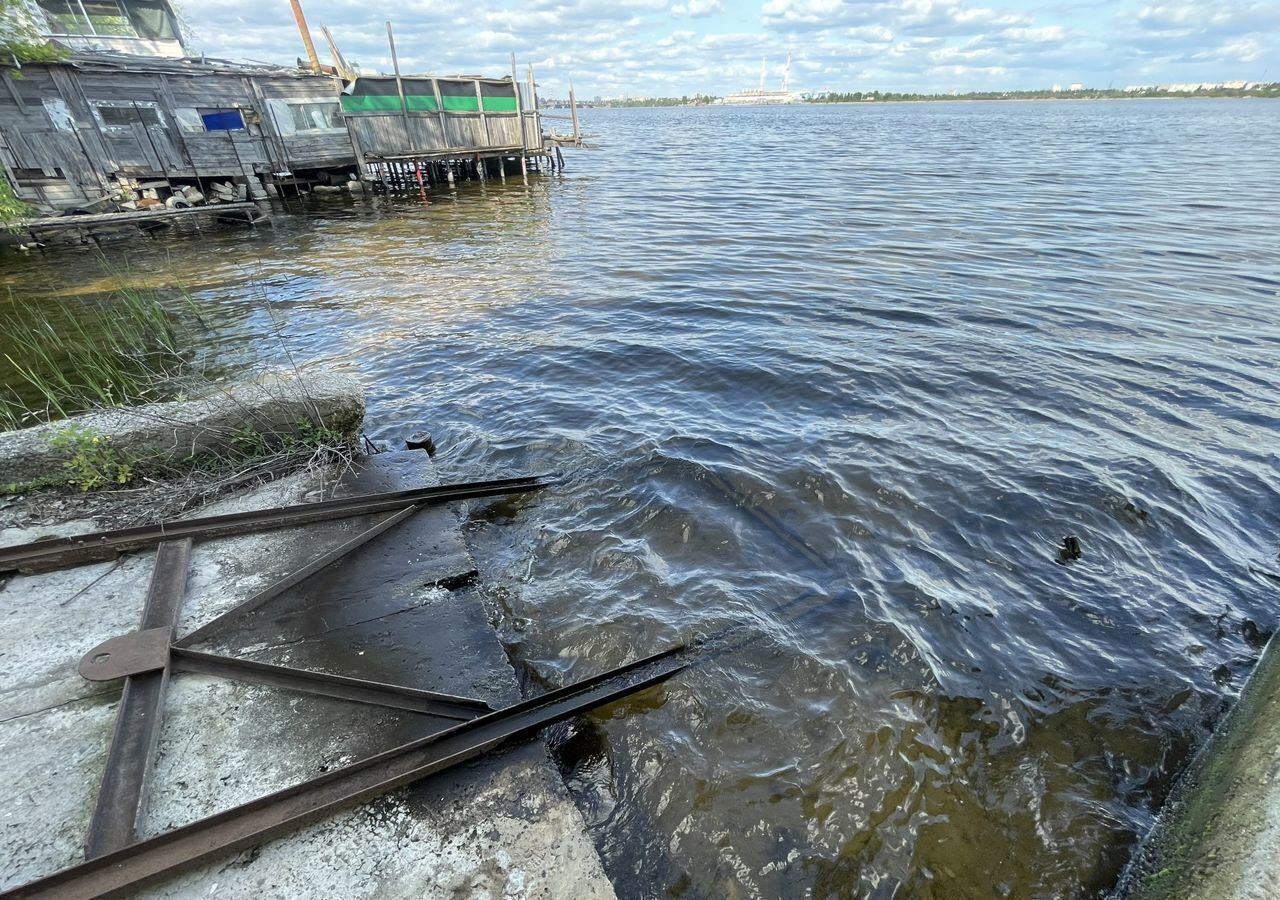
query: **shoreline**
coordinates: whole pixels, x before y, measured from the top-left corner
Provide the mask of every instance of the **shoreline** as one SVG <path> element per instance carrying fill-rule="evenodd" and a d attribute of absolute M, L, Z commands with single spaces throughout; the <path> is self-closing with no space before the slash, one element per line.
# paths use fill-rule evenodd
<path fill-rule="evenodd" d="M 1059 102 L 1218 100 L 1280 100 L 1280 94 L 1209 95 L 1203 96 L 1175 94 L 1158 96 L 1142 95 L 1011 97 L 931 97 L 827 101 L 804 101 L 792 103 L 764 104 L 718 104 L 714 103 L 692 104 L 641 104 L 584 106 L 583 109 L 596 110 L 639 109 L 683 109 L 698 108 L 721 109 L 744 109 L 781 107 L 863 106 L 897 104 L 998 102 L 1002 103 Z"/>

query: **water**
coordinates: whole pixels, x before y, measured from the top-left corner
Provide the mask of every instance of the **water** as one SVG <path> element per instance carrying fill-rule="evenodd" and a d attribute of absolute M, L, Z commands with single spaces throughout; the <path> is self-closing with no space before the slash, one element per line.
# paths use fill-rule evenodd
<path fill-rule="evenodd" d="M 622 897 L 1088 897 L 1109 887 L 1189 753 L 1207 735 L 1275 626 L 1280 505 L 1276 428 L 1280 421 L 1280 185 L 1274 176 L 1280 104 L 1257 101 L 1133 101 L 584 112 L 604 150 L 570 153 L 567 175 L 437 193 L 433 202 L 324 200 L 254 236 L 236 230 L 127 245 L 135 280 L 181 280 L 197 294 L 224 357 L 324 361 L 359 375 L 370 388 L 370 436 L 392 444 L 422 426 L 434 434 L 450 477 L 555 469 L 569 473 L 564 487 L 478 515 L 469 526 L 504 640 L 533 683 L 562 684 L 686 638 L 747 621 L 762 638 L 742 651 L 560 733 L 558 756 Z M 4 264 L 19 291 L 54 291 L 97 272 L 90 253 Z M 1081 538 L 1083 560 L 1058 565 L 1054 546 L 1068 533 Z"/>

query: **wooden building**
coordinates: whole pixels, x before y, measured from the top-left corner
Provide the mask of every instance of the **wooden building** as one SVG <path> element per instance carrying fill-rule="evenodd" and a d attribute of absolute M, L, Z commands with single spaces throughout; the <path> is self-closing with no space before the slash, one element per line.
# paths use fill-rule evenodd
<path fill-rule="evenodd" d="M 338 106 L 339 82 L 333 77 L 297 69 L 245 65 L 214 59 L 139 57 L 116 53 L 80 52 L 59 63 L 23 66 L 20 74 L 0 68 L 0 159 L 20 198 L 47 208 L 77 206 L 116 191 L 119 181 L 175 180 L 201 185 L 215 179 L 247 183 L 250 196 L 266 196 L 266 185 L 291 184 L 328 169 L 354 170 L 355 154 Z"/>
<path fill-rule="evenodd" d="M 315 183 L 344 183 L 355 174 L 390 187 L 410 188 L 441 179 L 505 173 L 508 162 L 550 157 L 554 148 L 543 137 L 532 70 L 525 85 L 508 78 L 411 76 L 397 77 L 357 76 L 334 49 L 338 67 L 325 74 L 314 58 L 310 68 L 249 64 L 189 55 L 168 0 L 25 0 L 43 35 L 70 52 L 61 62 L 21 65 L 0 63 L 0 165 L 19 198 L 47 211 L 92 207 L 93 212 L 109 211 L 98 205 L 157 181 L 172 186 L 238 183 L 240 199 L 259 199 Z"/>
<path fill-rule="evenodd" d="M 364 175 L 393 184 L 407 175 L 410 185 L 421 170 L 432 180 L 441 175 L 451 180 L 455 173 L 484 177 L 495 174 L 505 176 L 506 163 L 550 155 L 542 133 L 541 120 L 532 91 L 532 82 L 524 86 L 509 78 L 411 76 L 400 77 L 360 76 L 347 85 L 341 97 L 341 108 Z"/>

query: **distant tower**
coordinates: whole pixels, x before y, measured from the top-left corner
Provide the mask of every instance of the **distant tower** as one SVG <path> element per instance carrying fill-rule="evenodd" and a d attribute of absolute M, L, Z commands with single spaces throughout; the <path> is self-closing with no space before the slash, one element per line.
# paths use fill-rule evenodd
<path fill-rule="evenodd" d="M 759 91 L 763 93 L 765 89 L 766 67 L 766 58 L 762 58 L 762 66 L 761 70 Z"/>
<path fill-rule="evenodd" d="M 788 92 L 789 80 L 789 71 L 791 66 L 792 58 L 790 51 L 788 54 L 786 65 L 783 71 L 782 86 L 782 92 L 784 93 Z"/>

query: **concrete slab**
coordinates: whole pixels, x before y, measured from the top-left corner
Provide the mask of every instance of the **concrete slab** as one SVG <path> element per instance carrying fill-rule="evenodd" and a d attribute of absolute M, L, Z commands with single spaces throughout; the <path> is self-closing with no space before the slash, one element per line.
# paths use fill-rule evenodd
<path fill-rule="evenodd" d="M 71 429 L 109 438 L 114 451 L 138 473 L 169 466 L 181 459 L 224 455 L 231 440 L 250 432 L 260 435 L 302 437 L 321 425 L 339 434 L 351 436 L 358 434 L 365 412 L 363 388 L 354 378 L 335 372 L 311 368 L 304 377 L 291 370 L 268 371 L 253 381 L 212 387 L 203 397 L 92 412 L 24 429 L 0 433 L 0 484 L 19 483 L 66 475 L 63 465 L 76 454 L 72 446 L 55 446 L 54 439 Z"/>
<path fill-rule="evenodd" d="M 540 742 L 535 741 L 379 799 L 247 852 L 215 862 L 144 893 L 148 897 L 613 897 L 613 893 L 576 809 Z M 37 576 L 16 576 L 0 589 L 0 673 L 9 679 L 0 695 L 0 753 L 21 763 L 15 777 L 0 787 L 0 888 L 13 887 L 78 861 L 113 725 L 118 688 L 82 682 L 75 670 L 81 655 L 102 639 L 136 630 L 153 553 L 134 558 Z M 463 582 L 474 569 L 451 509 L 439 506 L 422 512 L 259 610 L 210 636 L 202 648 L 256 659 L 477 697 L 499 706 L 519 697 L 518 682 L 477 598 L 430 584 Z M 438 729 L 443 720 L 195 675 L 178 674 L 170 685 L 144 831 L 154 835 Z M 197 543 L 178 634 L 204 623 L 370 524 L 354 520 Z M 346 492 L 398 489 L 435 481 L 425 454 L 382 454 L 343 485 Z M 317 499 L 315 482 L 295 476 L 199 512 L 222 512 Z"/>

